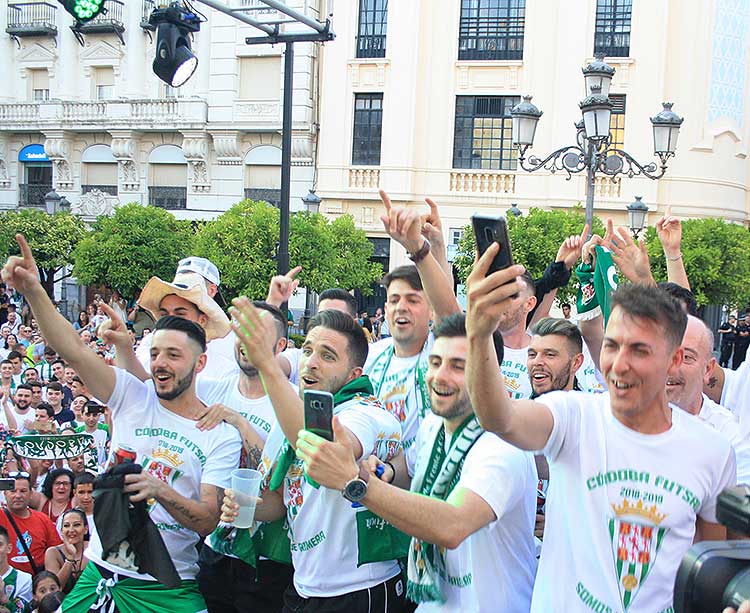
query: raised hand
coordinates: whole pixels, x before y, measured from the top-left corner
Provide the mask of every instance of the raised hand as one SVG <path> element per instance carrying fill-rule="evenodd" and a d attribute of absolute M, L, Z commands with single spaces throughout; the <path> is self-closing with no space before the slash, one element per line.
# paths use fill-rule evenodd
<path fill-rule="evenodd" d="M 126 324 L 117 312 L 112 309 L 107 303 L 102 302 L 98 305 L 109 319 L 105 321 L 99 326 L 97 335 L 107 344 L 116 346 L 130 345 L 131 343 Z"/>
<path fill-rule="evenodd" d="M 304 461 L 306 473 L 319 484 L 332 489 L 343 490 L 347 482 L 357 475 L 358 471 L 349 431 L 339 423 L 338 418 L 334 417 L 332 423 L 334 441 L 330 442 L 315 434 L 306 430 L 299 430 L 296 451 L 298 457 Z"/>
<path fill-rule="evenodd" d="M 257 310 L 246 296 L 242 296 L 232 300 L 233 306 L 228 310 L 232 318 L 232 327 L 242 343 L 245 353 L 250 362 L 257 365 L 265 363 L 274 359 L 274 352 L 275 338 L 266 333 L 266 329 L 260 318 L 269 314 L 266 310 Z"/>
<path fill-rule="evenodd" d="M 604 238 L 594 234 L 586 241 L 582 248 L 582 252 L 581 256 L 584 262 L 589 263 L 593 265 L 595 261 L 595 251 L 594 249 L 597 245 L 609 248 L 611 247 L 611 243 L 614 236 L 614 228 L 612 219 L 608 218 L 606 221 L 606 229 Z"/>
<path fill-rule="evenodd" d="M 582 250 L 589 232 L 589 225 L 586 224 L 581 234 L 568 237 L 562 244 L 559 249 L 555 261 L 560 262 L 564 262 L 567 269 L 572 269 L 581 256 Z"/>
<path fill-rule="evenodd" d="M 656 231 L 665 253 L 669 257 L 676 257 L 680 254 L 682 237 L 682 227 L 679 219 L 671 215 L 671 207 L 667 207 L 665 214 L 656 222 Z"/>
<path fill-rule="evenodd" d="M 434 246 L 443 246 L 444 240 L 442 222 L 437 204 L 430 198 L 425 198 L 425 201 L 431 209 L 428 215 L 422 215 L 422 225 L 421 234 Z"/>
<path fill-rule="evenodd" d="M 627 229 L 621 227 L 617 229 L 614 240 L 610 241 L 610 245 L 613 261 L 628 280 L 634 283 L 650 285 L 655 284 L 650 267 L 650 263 L 645 243 L 641 240 L 636 243 Z"/>
<path fill-rule="evenodd" d="M 521 290 L 521 285 L 517 280 L 517 276 L 524 274 L 524 266 L 516 265 L 497 271 L 487 276 L 490 265 L 499 248 L 499 244 L 493 243 L 475 263 L 466 283 L 467 302 L 466 325 L 468 335 L 490 336 L 497 327 L 502 315 L 511 307 L 510 300 Z"/>
<path fill-rule="evenodd" d="M 381 189 L 379 194 L 386 209 L 386 214 L 380 218 L 387 233 L 410 253 L 416 253 L 423 245 L 422 231 L 423 225 L 422 216 L 415 207 L 394 207 L 385 191 Z"/>
<path fill-rule="evenodd" d="M 299 284 L 299 280 L 294 277 L 302 270 L 302 266 L 296 266 L 284 275 L 277 275 L 272 278 L 270 283 L 266 302 L 278 307 L 289 300 Z"/>
<path fill-rule="evenodd" d="M 16 289 L 19 293 L 24 294 L 30 293 L 32 289 L 40 285 L 38 273 L 38 269 L 30 248 L 24 236 L 20 234 L 16 234 L 15 238 L 20 248 L 21 256 L 10 256 L 3 268 L 1 275 L 4 282 Z"/>

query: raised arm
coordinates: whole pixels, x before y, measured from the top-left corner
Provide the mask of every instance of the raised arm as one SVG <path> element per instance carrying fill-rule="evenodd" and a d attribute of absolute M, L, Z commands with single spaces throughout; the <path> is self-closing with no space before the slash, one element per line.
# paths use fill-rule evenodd
<path fill-rule="evenodd" d="M 99 329 L 99 336 L 107 343 L 115 346 L 115 365 L 126 370 L 142 381 L 150 380 L 151 376 L 145 369 L 137 357 L 128 334 L 126 325 L 118 314 L 108 305 L 102 302 L 100 306 L 109 318 L 109 320 L 102 323 Z"/>
<path fill-rule="evenodd" d="M 58 312 L 39 281 L 37 266 L 27 242 L 21 234 L 17 234 L 16 239 L 21 250 L 21 256 L 10 256 L 2 270 L 2 280 L 23 294 L 30 306 L 42 334 L 50 345 L 55 347 L 62 358 L 76 370 L 94 396 L 108 402 L 114 389 L 116 379 L 114 370 L 103 362 L 92 350 L 84 346 L 79 336 L 68 321 Z"/>
<path fill-rule="evenodd" d="M 552 412 L 544 405 L 530 400 L 511 401 L 502 376 L 494 347 L 492 336 L 503 314 L 509 307 L 509 299 L 521 289 L 516 277 L 523 273 L 523 266 L 516 265 L 486 276 L 490 264 L 498 249 L 498 245 L 494 243 L 475 264 L 467 280 L 467 310 L 466 323 L 468 343 L 468 356 L 466 368 L 466 378 L 470 398 L 476 414 L 484 429 L 493 432 L 517 447 L 528 450 L 539 450 L 545 446 L 552 432 L 553 422 Z"/>
<path fill-rule="evenodd" d="M 651 271 L 650 262 L 645 243 L 640 239 L 637 243 L 626 228 L 620 227 L 615 231 L 614 236 L 609 245 L 612 255 L 612 259 L 622 273 L 631 283 L 655 286 L 656 284 Z"/>
<path fill-rule="evenodd" d="M 684 265 L 683 256 L 681 251 L 682 231 L 681 223 L 679 219 L 671 215 L 671 208 L 668 207 L 665 215 L 658 220 L 656 224 L 656 231 L 663 248 L 666 261 L 667 275 L 668 281 L 675 283 L 687 289 L 691 289 Z"/>
<path fill-rule="evenodd" d="M 433 310 L 435 322 L 439 322 L 443 318 L 462 310 L 453 291 L 452 281 L 446 274 L 430 248 L 430 252 L 420 260 L 416 264 L 423 286 L 424 291 Z M 422 231 L 423 227 L 423 217 L 416 208 L 400 207 L 393 207 L 386 192 L 380 189 L 380 195 L 386 209 L 386 215 L 381 217 L 385 230 L 391 237 L 405 248 L 408 253 L 413 254 L 418 253 L 425 243 Z"/>
<path fill-rule="evenodd" d="M 422 234 L 431 244 L 431 252 L 450 281 L 453 279 L 453 273 L 452 266 L 447 258 L 447 252 L 438 205 L 430 198 L 424 198 L 430 209 L 430 213 L 422 217 Z"/>

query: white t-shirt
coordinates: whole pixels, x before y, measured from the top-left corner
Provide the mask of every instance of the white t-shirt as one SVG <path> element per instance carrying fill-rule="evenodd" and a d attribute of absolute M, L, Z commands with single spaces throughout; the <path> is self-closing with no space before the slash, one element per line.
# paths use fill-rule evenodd
<path fill-rule="evenodd" d="M 5 593 L 10 598 L 19 597 L 27 603 L 31 602 L 33 598 L 32 583 L 32 575 L 26 572 L 9 567 L 6 572 L 2 574 L 1 578 L 5 583 Z M 12 580 L 8 583 L 8 577 L 15 570 L 15 583 L 13 587 Z"/>
<path fill-rule="evenodd" d="M 142 382 L 123 369 L 116 369 L 116 382 L 114 391 L 107 403 L 112 411 L 113 429 L 112 454 L 121 443 L 132 448 L 138 453 L 136 460 L 149 472 L 166 482 L 182 496 L 199 501 L 201 484 L 209 484 L 222 488 L 230 487 L 230 472 L 238 465 L 242 439 L 236 429 L 223 422 L 211 431 L 198 431 L 196 422 L 179 416 L 163 407 L 158 401 L 152 381 Z M 151 518 L 158 528 L 181 579 L 194 579 L 198 571 L 196 543 L 199 537 L 197 533 L 180 525 L 158 502 L 149 509 Z M 102 561 L 102 545 L 95 530 L 85 554 L 89 559 L 114 572 L 145 580 L 155 580 L 149 575 L 139 574 L 135 568 L 125 569 Z"/>
<path fill-rule="evenodd" d="M 287 508 L 287 517 L 296 591 L 303 597 L 332 597 L 375 586 L 397 575 L 400 571 L 397 561 L 369 563 L 357 568 L 358 548 L 356 514 L 367 510 L 363 507 L 356 509 L 343 497 L 341 492 L 323 487 L 315 488 L 304 477 L 302 463 L 298 458 L 291 466 L 284 479 L 284 502 Z M 393 457 L 400 448 L 401 429 L 399 423 L 374 399 L 352 399 L 335 407 L 334 412 L 340 420 L 359 440 L 364 451 L 364 458 L 375 453 L 382 461 Z"/>
<path fill-rule="evenodd" d="M 302 350 L 296 347 L 291 347 L 284 350 L 281 354 L 282 357 L 287 360 L 290 366 L 289 382 L 297 386 L 299 385 L 299 361 Z"/>
<path fill-rule="evenodd" d="M 370 345 L 368 356 L 363 372 L 369 376 L 376 395 L 386 409 L 401 423 L 402 433 L 402 443 L 409 473 L 413 475 L 416 456 L 414 446 L 421 421 L 430 410 L 429 394 L 425 381 L 429 355 L 434 343 L 434 335 L 430 332 L 424 346 L 418 355 L 402 358 L 395 355 L 393 338 L 387 338 Z"/>
<path fill-rule="evenodd" d="M 197 379 L 205 378 L 218 379 L 235 374 L 239 369 L 235 357 L 234 349 L 236 336 L 232 330 L 225 337 L 214 339 L 207 343 L 207 360 L 204 369 L 197 375 Z M 150 374 L 150 351 L 153 339 L 153 333 L 143 339 L 136 350 L 136 355 L 146 371 Z"/>
<path fill-rule="evenodd" d="M 743 436 L 750 436 L 750 360 L 745 360 L 736 371 L 726 368 L 724 370 L 725 378 L 720 405 L 728 409 L 738 418 Z"/>
<path fill-rule="evenodd" d="M 433 602 L 421 604 L 417 610 L 421 613 L 448 611 L 467 613 L 498 611 L 505 613 L 528 613 L 537 564 L 533 535 L 535 519 L 537 475 L 533 455 L 516 448 L 491 433 L 483 433 L 468 452 L 456 488 L 466 488 L 482 498 L 492 509 L 497 519 L 471 535 L 454 550 L 445 550 L 447 579 L 440 578 L 442 591 L 447 601 L 442 605 Z M 424 442 L 428 432 L 443 420 L 431 413 L 423 421 L 417 441 L 419 465 L 428 462 L 431 450 Z"/>
<path fill-rule="evenodd" d="M 504 346 L 504 354 L 501 366 L 501 370 L 507 391 L 512 399 L 526 399 L 531 398 L 533 392 L 530 379 L 528 373 L 528 342 L 526 347 L 520 349 L 516 349 Z"/>
<path fill-rule="evenodd" d="M 588 347 L 584 341 L 582 351 L 584 358 L 583 362 L 576 374 L 576 380 L 581 391 L 592 393 L 601 393 L 607 391 L 606 382 L 601 372 L 597 369 Z"/>
<path fill-rule="evenodd" d="M 750 484 L 750 438 L 741 435 L 739 421 L 728 409 L 714 402 L 704 394 L 703 403 L 698 418 L 709 424 L 728 439 L 735 452 L 737 472 L 737 483 L 745 483 Z"/>
<path fill-rule="evenodd" d="M 274 410 L 268 394 L 252 400 L 242 395 L 239 389 L 239 374 L 218 379 L 202 378 L 196 382 L 196 389 L 200 398 L 208 404 L 220 403 L 236 411 L 246 419 L 265 443 L 273 425 L 277 422 Z"/>
<path fill-rule="evenodd" d="M 694 541 L 696 517 L 716 523 L 716 499 L 721 490 L 736 482 L 734 453 L 727 439 L 699 420 L 680 410 L 672 410 L 672 427 L 666 432 L 648 436 L 625 427 L 611 413 L 608 393 L 591 395 L 579 392 L 552 392 L 537 399 L 551 409 L 555 426 L 543 451 L 550 464 L 550 482 L 547 498 L 545 538 L 531 607 L 533 613 L 602 611 L 640 613 L 671 611 L 675 576 L 681 560 Z M 693 452 L 698 443 L 701 453 Z"/>

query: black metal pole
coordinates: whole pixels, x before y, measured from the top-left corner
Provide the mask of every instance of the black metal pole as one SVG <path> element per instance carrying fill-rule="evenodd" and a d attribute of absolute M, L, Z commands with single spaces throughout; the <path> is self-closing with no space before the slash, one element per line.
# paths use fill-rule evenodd
<path fill-rule="evenodd" d="M 280 231 L 277 267 L 278 274 L 283 275 L 287 273 L 290 267 L 289 258 L 289 229 L 290 207 L 291 154 L 292 134 L 293 82 L 293 42 L 285 42 L 284 76 L 282 142 L 281 183 L 280 210 Z"/>

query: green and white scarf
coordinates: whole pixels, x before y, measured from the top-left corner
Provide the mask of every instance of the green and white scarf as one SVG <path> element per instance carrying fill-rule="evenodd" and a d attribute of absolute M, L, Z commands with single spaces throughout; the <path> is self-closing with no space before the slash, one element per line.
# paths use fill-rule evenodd
<path fill-rule="evenodd" d="M 577 311 L 580 320 L 590 320 L 602 314 L 606 326 L 610 312 L 610 299 L 611 293 L 618 288 L 618 279 L 615 265 L 609 250 L 600 246 L 595 246 L 596 260 L 595 267 L 590 264 L 582 263 L 577 267 L 575 272 L 579 282 L 579 288 L 577 294 Z"/>
<path fill-rule="evenodd" d="M 69 459 L 83 455 L 85 460 L 85 467 L 87 471 L 98 472 L 97 458 L 93 435 L 85 433 L 78 433 L 69 435 L 44 435 L 40 434 L 16 436 L 9 438 L 7 442 L 12 448 L 15 454 L 24 458 L 37 460 L 48 459 Z"/>
<path fill-rule="evenodd" d="M 453 434 L 447 454 L 445 448 L 445 428 L 442 421 L 428 433 L 424 443 L 426 449 L 432 449 L 429 458 L 426 462 L 418 462 L 410 490 L 440 500 L 446 500 L 460 479 L 463 464 L 470 449 L 483 433 L 476 416 L 472 413 Z M 439 578 L 446 576 L 445 549 L 412 537 L 408 555 L 407 578 L 407 597 L 415 603 L 430 601 L 445 602 L 445 596 L 440 588 Z"/>

